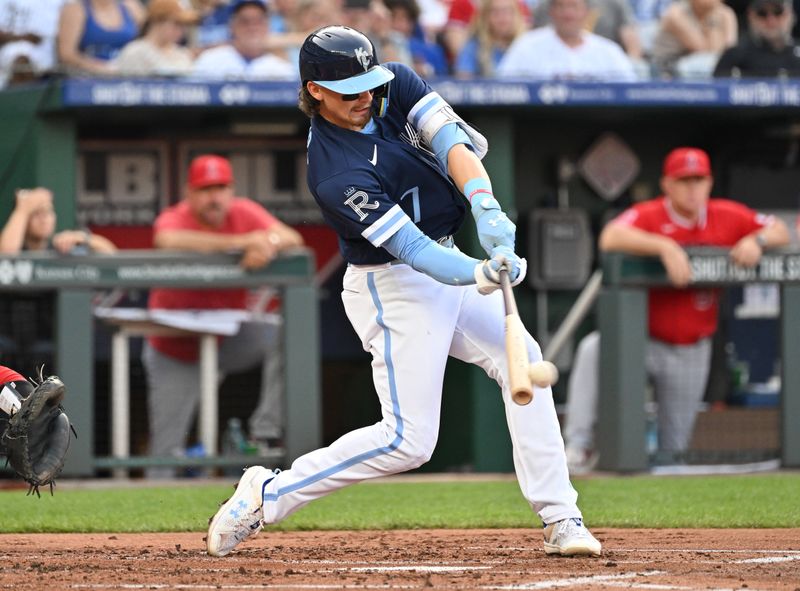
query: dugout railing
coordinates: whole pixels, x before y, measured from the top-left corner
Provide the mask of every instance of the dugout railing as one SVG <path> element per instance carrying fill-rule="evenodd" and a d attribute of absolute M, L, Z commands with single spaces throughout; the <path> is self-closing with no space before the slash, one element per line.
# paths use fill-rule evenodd
<path fill-rule="evenodd" d="M 600 400 L 598 412 L 597 445 L 600 456 L 599 469 L 623 472 L 644 471 L 648 469 L 645 403 L 646 382 L 645 361 L 645 344 L 647 337 L 647 289 L 654 286 L 664 286 L 669 284 L 664 268 L 656 258 L 630 256 L 613 253 L 602 256 L 603 284 L 597 304 L 597 321 L 601 336 L 600 369 Z M 768 251 L 755 268 L 742 268 L 731 263 L 727 248 L 687 248 L 693 272 L 692 286 L 722 287 L 753 282 L 780 284 L 780 322 L 781 374 L 780 409 L 780 461 L 784 468 L 800 468 L 800 381 L 800 340 L 797 333 L 800 328 L 800 250 L 794 248 Z"/>
<path fill-rule="evenodd" d="M 274 287 L 281 293 L 284 339 L 285 410 L 286 414 L 284 446 L 266 458 L 274 461 L 278 452 L 286 462 L 319 447 L 322 441 L 319 360 L 319 314 L 314 255 L 304 247 L 283 255 L 266 267 L 252 271 L 242 269 L 235 254 L 196 254 L 155 251 L 121 251 L 113 255 L 61 256 L 51 253 L 23 253 L 10 257 L 0 257 L 0 294 L 27 291 L 53 290 L 55 294 L 55 369 L 68 387 L 64 404 L 79 436 L 72 442 L 64 472 L 67 476 L 90 476 L 100 469 L 120 470 L 153 466 L 226 466 L 257 462 L 257 456 L 225 457 L 218 454 L 207 457 L 188 458 L 136 456 L 95 456 L 94 360 L 94 315 L 92 295 L 95 290 L 161 287 L 188 288 Z"/>

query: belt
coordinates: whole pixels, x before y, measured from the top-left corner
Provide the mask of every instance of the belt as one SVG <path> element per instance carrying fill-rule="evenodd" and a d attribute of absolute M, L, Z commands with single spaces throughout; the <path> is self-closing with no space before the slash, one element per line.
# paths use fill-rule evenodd
<path fill-rule="evenodd" d="M 436 243 L 446 248 L 451 248 L 455 247 L 453 235 L 447 235 L 435 241 L 438 242 Z"/>

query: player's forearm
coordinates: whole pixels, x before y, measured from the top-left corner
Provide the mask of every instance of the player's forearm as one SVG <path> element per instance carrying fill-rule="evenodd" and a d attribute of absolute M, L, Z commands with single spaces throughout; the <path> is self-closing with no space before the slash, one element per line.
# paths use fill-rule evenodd
<path fill-rule="evenodd" d="M 791 240 L 789 229 L 783 220 L 775 218 L 773 222 L 769 225 L 755 233 L 756 236 L 760 236 L 759 245 L 764 249 L 774 248 L 788 245 Z"/>
<path fill-rule="evenodd" d="M 448 154 L 448 173 L 455 183 L 456 187 L 462 190 L 467 182 L 476 178 L 484 178 L 488 180 L 489 176 L 480 159 L 464 144 L 457 144 L 452 147 Z"/>
<path fill-rule="evenodd" d="M 446 248 L 430 240 L 427 245 L 416 254 L 409 263 L 414 269 L 427 275 L 442 283 L 450 285 L 467 285 L 475 283 L 475 267 L 481 262 L 454 249 Z"/>
<path fill-rule="evenodd" d="M 275 234 L 279 240 L 278 245 L 279 250 L 293 247 L 302 246 L 304 242 L 302 235 L 293 228 L 280 222 L 277 226 L 270 228 L 269 232 Z"/>
<path fill-rule="evenodd" d="M 28 215 L 15 209 L 10 216 L 8 221 L 3 229 L 0 238 L 0 253 L 7 254 L 16 254 L 20 252 L 24 243 L 25 234 L 28 223 Z"/>
<path fill-rule="evenodd" d="M 599 238 L 599 250 L 606 252 L 620 252 L 640 256 L 661 256 L 665 249 L 674 242 L 669 238 L 620 223 L 611 222 L 603 230 Z"/>
<path fill-rule="evenodd" d="M 466 285 L 475 283 L 475 267 L 481 262 L 462 253 L 458 250 L 441 246 L 422 233 L 416 225 L 410 220 L 382 245 L 389 253 L 418 271 L 448 285 Z"/>
<path fill-rule="evenodd" d="M 159 249 L 179 250 L 206 253 L 242 250 L 245 246 L 244 235 L 228 235 L 208 232 L 189 230 L 166 230 L 157 233 L 154 238 L 154 246 Z"/>

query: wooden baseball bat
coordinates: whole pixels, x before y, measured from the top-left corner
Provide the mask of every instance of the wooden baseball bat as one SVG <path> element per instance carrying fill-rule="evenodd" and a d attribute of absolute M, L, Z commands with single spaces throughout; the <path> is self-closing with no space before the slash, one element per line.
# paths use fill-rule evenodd
<path fill-rule="evenodd" d="M 501 269 L 499 274 L 505 309 L 505 329 L 506 351 L 509 369 L 509 383 L 512 399 L 516 404 L 523 405 L 530 403 L 533 397 L 533 389 L 529 373 L 530 362 L 525 339 L 525 330 L 519 315 L 508 273 L 505 269 Z"/>

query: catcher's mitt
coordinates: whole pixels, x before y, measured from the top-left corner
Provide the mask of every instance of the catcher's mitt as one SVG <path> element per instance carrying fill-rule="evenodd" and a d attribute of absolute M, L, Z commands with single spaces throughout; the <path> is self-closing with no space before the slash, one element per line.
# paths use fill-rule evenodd
<path fill-rule="evenodd" d="M 39 486 L 49 485 L 52 494 L 56 478 L 62 470 L 71 437 L 70 433 L 74 431 L 61 403 L 66 392 L 66 386 L 56 375 L 43 379 L 40 369 L 39 383 L 27 397 L 21 397 L 21 407 L 9 417 L 7 428 L 2 436 L 2 445 L 7 456 L 7 462 L 30 486 L 28 494 L 35 493 L 40 497 Z"/>

